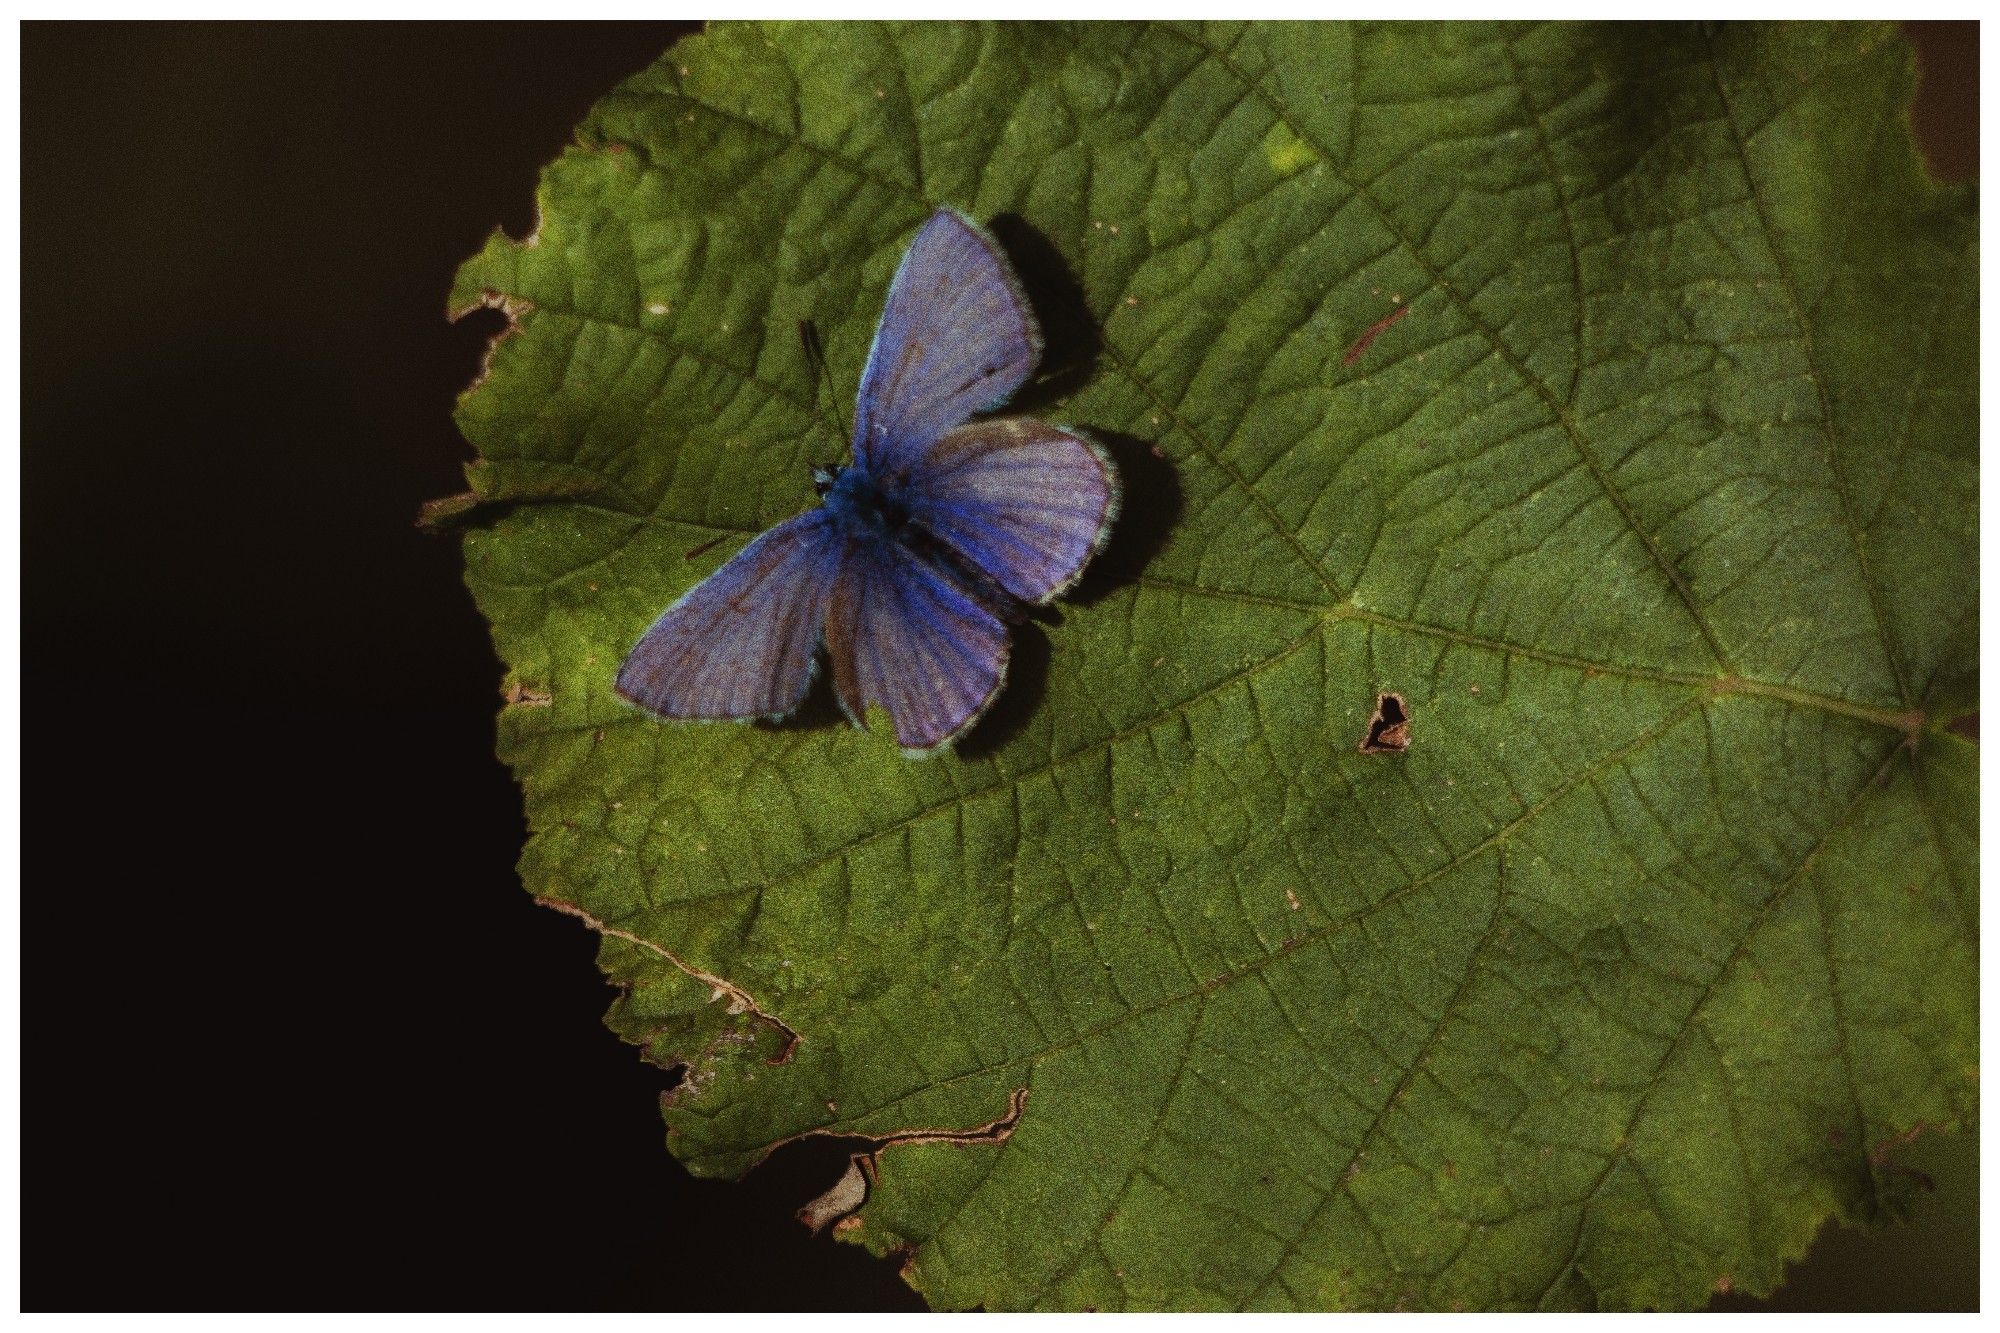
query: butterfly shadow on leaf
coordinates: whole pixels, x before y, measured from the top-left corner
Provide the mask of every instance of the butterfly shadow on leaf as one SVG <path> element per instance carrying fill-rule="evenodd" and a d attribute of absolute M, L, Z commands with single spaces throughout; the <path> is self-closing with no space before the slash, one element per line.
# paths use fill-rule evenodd
<path fill-rule="evenodd" d="M 1082 606 L 1092 605 L 1139 577 L 1164 544 L 1179 519 L 1184 504 L 1177 473 L 1157 444 L 1120 433 L 1093 428 L 1090 433 L 1111 455 L 1121 483 L 1121 510 L 1107 541 L 1064 600 Z"/>
<path fill-rule="evenodd" d="M 975 760 L 989 755 L 1020 734 L 1044 699 L 1053 650 L 1046 627 L 1061 626 L 1064 602 L 1089 605 L 1136 576 L 1160 546 L 1180 511 L 1180 493 L 1172 468 L 1153 445 L 1107 430 L 1062 406 L 1096 374 L 1104 339 L 1085 302 L 1081 285 L 1067 260 L 1047 236 L 1014 213 L 990 219 L 989 228 L 1009 253 L 1041 325 L 1044 345 L 1038 372 L 1002 410 L 1002 414 L 1043 417 L 1082 429 L 1111 453 L 1122 491 L 1122 506 L 1105 548 L 1094 557 L 1078 584 L 1054 604 L 1023 608 L 1023 619 L 1015 623 L 1006 685 L 988 712 L 956 746 L 959 757 Z"/>
<path fill-rule="evenodd" d="M 1064 401 L 1088 383 L 1097 370 L 1103 347 L 1102 331 L 1084 301 L 1081 285 L 1067 260 L 1046 236 L 1016 214 L 999 214 L 989 227 L 1009 252 L 1041 324 L 1045 343 L 1039 371 L 1003 410 L 1003 414 L 1045 417 L 1083 430 L 1110 451 L 1120 481 L 1123 503 L 1106 545 L 1062 601 L 1089 606 L 1138 576 L 1163 544 L 1181 514 L 1182 498 L 1175 471 L 1156 443 L 1112 431 L 1063 408 Z M 1036 608 L 1034 618 L 1045 623 L 1060 623 L 1058 607 Z M 986 730 L 1008 704 L 1005 695 L 974 735 Z M 1024 643 L 1017 642 L 1017 659 Z"/>
<path fill-rule="evenodd" d="M 754 719 L 749 724 L 757 729 L 784 733 L 812 730 L 848 730 L 848 723 L 833 691 L 830 671 L 826 669 L 823 647 L 816 651 L 814 677 L 805 695 L 796 709 L 783 717 Z"/>
<path fill-rule="evenodd" d="M 1090 434 L 1111 453 L 1122 486 L 1122 509 L 1105 546 L 1093 559 L 1076 585 L 1054 604 L 1024 608 L 1022 620 L 1013 626 L 1013 645 L 1005 687 L 988 712 L 956 746 L 960 758 L 983 759 L 1019 734 L 1041 702 L 1050 670 L 1052 647 L 1046 628 L 1062 625 L 1066 605 L 1091 606 L 1137 578 L 1164 543 L 1181 511 L 1182 498 L 1175 470 L 1153 445 L 1120 433 L 1091 429 Z"/>
<path fill-rule="evenodd" d="M 1050 642 L 1040 622 L 1058 621 L 1048 608 L 1035 608 L 1030 617 L 1013 626 L 1013 637 L 1005 683 L 991 707 L 954 746 L 957 756 L 968 761 L 987 758 L 1019 734 L 1035 714 L 1046 690 L 1052 653 Z"/>
<path fill-rule="evenodd" d="M 1002 415 L 1045 416 L 1045 410 L 1079 390 L 1093 376 L 1102 347 L 1102 335 L 1084 300 L 1081 285 L 1065 257 L 1045 235 L 1016 214 L 998 214 L 990 220 L 989 229 L 1007 251 L 1042 330 L 1043 348 L 1037 371 L 1001 411 Z M 1088 422 L 1070 422 L 1088 428 Z"/>

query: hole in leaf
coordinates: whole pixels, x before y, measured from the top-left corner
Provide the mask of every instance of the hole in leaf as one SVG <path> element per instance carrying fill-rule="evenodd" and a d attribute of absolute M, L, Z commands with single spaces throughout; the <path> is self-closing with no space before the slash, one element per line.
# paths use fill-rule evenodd
<path fill-rule="evenodd" d="M 1376 709 L 1358 749 L 1365 754 L 1402 752 L 1408 748 L 1409 716 L 1402 697 L 1394 693 L 1383 693 L 1378 696 Z"/>

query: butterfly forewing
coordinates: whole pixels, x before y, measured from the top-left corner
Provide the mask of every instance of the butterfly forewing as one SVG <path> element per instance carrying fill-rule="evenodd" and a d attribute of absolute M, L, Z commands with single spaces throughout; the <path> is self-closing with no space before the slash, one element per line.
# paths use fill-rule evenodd
<path fill-rule="evenodd" d="M 883 708 L 892 719 L 899 743 L 908 750 L 929 750 L 960 735 L 982 712 L 1000 688 L 1009 649 L 1006 626 L 948 576 L 898 543 L 851 547 L 830 596 L 825 636 L 836 692 L 850 718 L 861 725 L 870 706 Z"/>
<path fill-rule="evenodd" d="M 928 446 L 976 413 L 998 407 L 1028 378 L 1040 354 L 1040 332 L 1002 251 L 986 231 L 952 209 L 936 212 L 917 232 L 893 280 L 863 376 L 857 401 L 854 450 L 857 462 L 886 481 L 917 459 Z"/>
<path fill-rule="evenodd" d="M 614 688 L 625 698 L 665 717 L 722 719 L 784 716 L 798 707 L 811 683 L 814 654 L 846 542 L 824 509 L 796 516 L 760 536 L 661 615 L 623 663 Z"/>
<path fill-rule="evenodd" d="M 1018 599 L 1038 604 L 1069 588 L 1109 532 L 1119 501 L 1115 470 L 1100 447 L 1075 433 L 1031 419 L 1005 418 L 970 423 L 947 433 L 915 463 L 906 495 L 912 519 Z"/>

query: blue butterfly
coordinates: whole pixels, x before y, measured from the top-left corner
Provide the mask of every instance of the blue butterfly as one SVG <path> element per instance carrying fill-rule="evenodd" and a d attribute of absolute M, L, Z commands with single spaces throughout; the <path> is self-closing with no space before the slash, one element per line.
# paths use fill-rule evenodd
<path fill-rule="evenodd" d="M 664 612 L 628 656 L 615 679 L 618 694 L 657 715 L 680 719 L 780 718 L 795 710 L 808 692 L 823 643 L 837 698 L 850 721 L 862 727 L 871 706 L 886 711 L 905 750 L 929 752 L 964 734 L 1000 692 L 1009 653 L 1008 620 L 1027 604 L 1045 603 L 1070 588 L 1106 539 L 1119 507 L 1119 485 L 1111 460 L 1097 444 L 1077 432 L 1024 418 L 970 419 L 1003 404 L 1027 379 L 1041 354 L 1041 336 L 1018 280 L 991 234 L 958 211 L 943 208 L 919 228 L 892 282 L 858 393 L 851 466 L 814 470 L 822 505 L 770 528 Z"/>

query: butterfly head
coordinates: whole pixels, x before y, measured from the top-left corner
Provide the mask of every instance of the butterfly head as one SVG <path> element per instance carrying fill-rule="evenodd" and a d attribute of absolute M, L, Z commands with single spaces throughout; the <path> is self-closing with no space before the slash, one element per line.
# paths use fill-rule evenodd
<path fill-rule="evenodd" d="M 822 465 L 814 465 L 811 470 L 816 495 L 823 498 L 828 494 L 844 470 L 840 464 L 833 463 Z"/>

